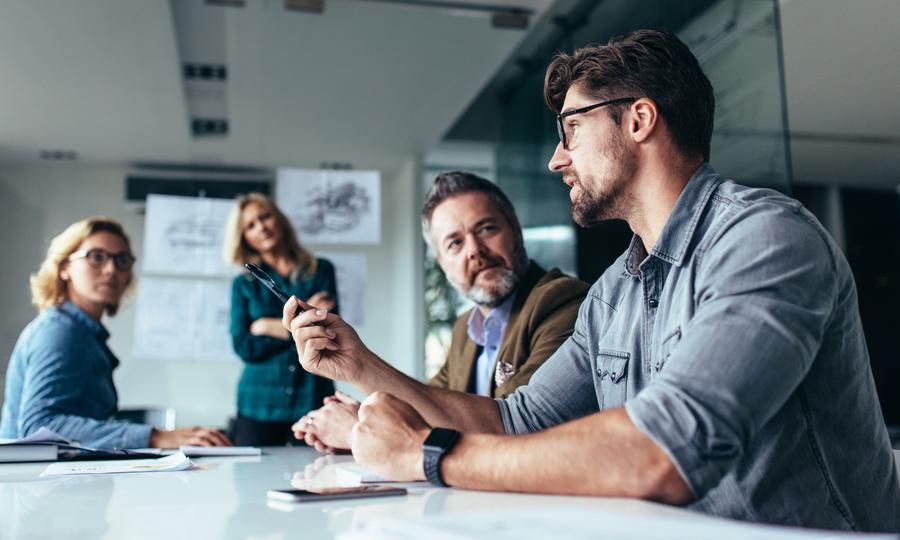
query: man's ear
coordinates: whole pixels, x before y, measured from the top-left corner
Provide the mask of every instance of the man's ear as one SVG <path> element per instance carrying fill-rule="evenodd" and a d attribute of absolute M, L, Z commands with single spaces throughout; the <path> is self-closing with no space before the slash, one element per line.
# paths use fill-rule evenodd
<path fill-rule="evenodd" d="M 634 141 L 638 143 L 645 142 L 654 132 L 657 128 L 659 120 L 658 110 L 655 102 L 645 97 L 637 100 L 633 103 L 630 109 L 629 122 L 629 133 Z"/>

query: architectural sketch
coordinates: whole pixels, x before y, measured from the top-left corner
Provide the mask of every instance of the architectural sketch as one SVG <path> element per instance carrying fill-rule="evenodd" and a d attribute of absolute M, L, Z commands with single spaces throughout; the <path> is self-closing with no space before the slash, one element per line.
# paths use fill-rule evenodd
<path fill-rule="evenodd" d="M 336 185 L 315 186 L 310 192 L 311 197 L 307 202 L 306 207 L 301 211 L 299 228 L 303 234 L 318 234 L 324 230 L 336 232 L 342 232 L 351 230 L 358 226 L 365 214 L 370 211 L 370 197 L 364 187 L 350 182 Z"/>
<path fill-rule="evenodd" d="M 239 270 L 236 266 L 226 264 L 222 258 L 222 249 L 227 218 L 234 204 L 232 200 L 204 198 L 150 195 L 147 201 L 143 251 L 139 255 L 142 262 L 142 269 L 145 274 L 216 277 L 227 277 L 235 275 Z"/>
<path fill-rule="evenodd" d="M 278 169 L 276 192 L 276 202 L 290 219 L 300 238 L 301 243 L 319 244 L 375 244 L 380 242 L 380 172 L 373 171 L 287 169 Z"/>

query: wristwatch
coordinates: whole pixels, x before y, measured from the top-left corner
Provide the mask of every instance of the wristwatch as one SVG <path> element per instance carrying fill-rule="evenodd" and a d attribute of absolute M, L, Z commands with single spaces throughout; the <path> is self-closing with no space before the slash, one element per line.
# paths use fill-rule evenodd
<path fill-rule="evenodd" d="M 426 439 L 423 443 L 423 464 L 425 476 L 430 483 L 436 486 L 443 487 L 448 487 L 441 476 L 440 469 L 440 464 L 445 454 L 451 450 L 459 440 L 460 434 L 458 431 L 446 428 L 433 428 Z"/>

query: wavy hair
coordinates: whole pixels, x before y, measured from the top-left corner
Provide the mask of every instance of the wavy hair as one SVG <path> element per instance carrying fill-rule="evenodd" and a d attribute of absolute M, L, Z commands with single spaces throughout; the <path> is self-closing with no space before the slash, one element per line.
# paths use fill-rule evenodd
<path fill-rule="evenodd" d="M 106 232 L 120 237 L 124 242 L 128 251 L 132 251 L 129 237 L 120 223 L 110 218 L 102 216 L 94 216 L 75 222 L 51 240 L 47 253 L 37 272 L 30 276 L 31 301 L 41 312 L 51 307 L 60 305 L 68 299 L 66 283 L 60 278 L 60 270 L 70 257 L 88 237 L 100 232 Z M 129 282 L 123 295 L 130 295 L 134 288 L 133 269 L 129 274 Z M 119 304 L 106 306 L 107 315 L 113 316 L 118 311 Z"/>
<path fill-rule="evenodd" d="M 248 204 L 255 203 L 260 205 L 275 216 L 288 257 L 296 265 L 291 277 L 296 278 L 297 274 L 303 274 L 309 276 L 315 275 L 317 268 L 317 260 L 312 253 L 301 246 L 290 222 L 283 212 L 275 204 L 271 198 L 261 193 L 250 193 L 237 198 L 228 219 L 226 227 L 223 254 L 226 263 L 233 263 L 242 266 L 249 262 L 256 264 L 261 263 L 261 255 L 245 242 L 241 221 L 241 213 Z"/>

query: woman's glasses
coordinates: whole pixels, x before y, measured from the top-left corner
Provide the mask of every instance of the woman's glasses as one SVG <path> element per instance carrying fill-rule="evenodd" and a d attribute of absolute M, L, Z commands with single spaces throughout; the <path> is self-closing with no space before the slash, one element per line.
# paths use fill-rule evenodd
<path fill-rule="evenodd" d="M 126 251 L 115 253 L 110 252 L 100 248 L 77 251 L 68 258 L 72 260 L 84 258 L 93 268 L 102 268 L 111 257 L 113 261 L 116 269 L 123 272 L 130 271 L 136 259 L 130 252 Z"/>

